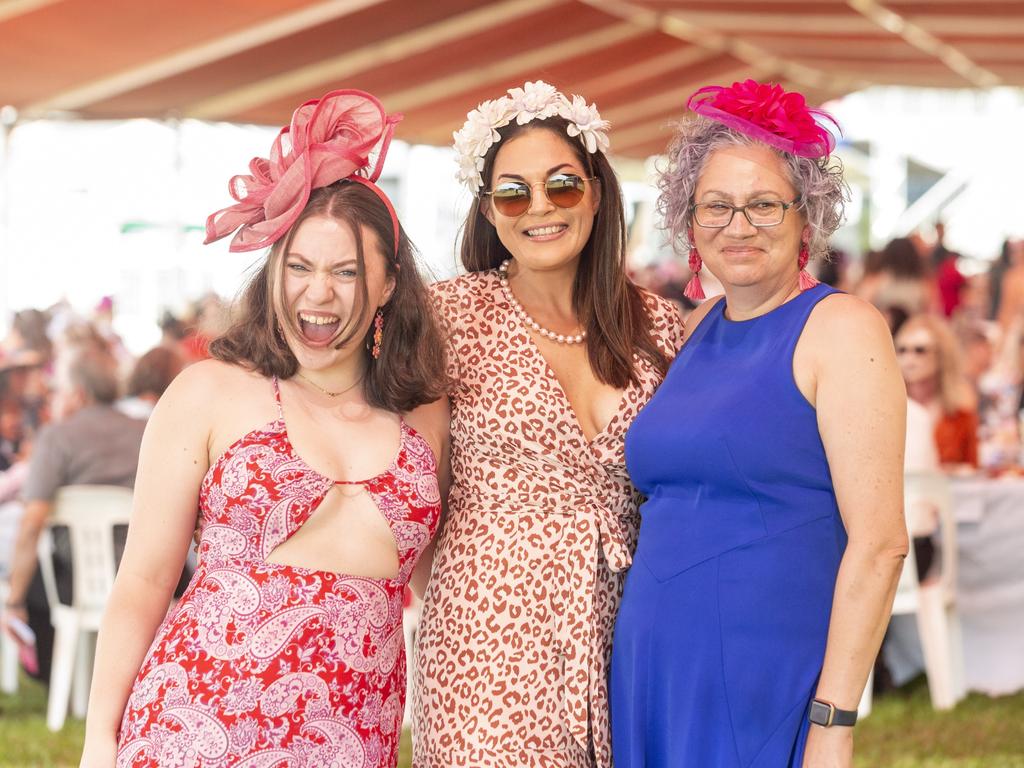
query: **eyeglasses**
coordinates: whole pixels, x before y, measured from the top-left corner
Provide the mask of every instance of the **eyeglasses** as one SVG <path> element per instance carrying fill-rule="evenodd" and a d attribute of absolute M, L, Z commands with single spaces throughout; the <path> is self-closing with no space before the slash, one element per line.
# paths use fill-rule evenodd
<path fill-rule="evenodd" d="M 524 182 L 506 182 L 481 195 L 491 197 L 495 208 L 500 214 L 510 217 L 518 217 L 530 209 L 533 187 L 543 183 L 544 192 L 548 200 L 554 205 L 563 209 L 573 208 L 581 202 L 585 193 L 585 183 L 595 181 L 596 177 L 585 178 L 574 174 L 559 173 L 551 176 L 545 181 L 531 184 Z"/>
<path fill-rule="evenodd" d="M 901 345 L 896 347 L 896 351 L 897 355 L 903 355 L 911 353 L 919 356 L 923 356 L 930 353 L 934 350 L 934 347 L 925 345 Z"/>
<path fill-rule="evenodd" d="M 756 200 L 741 206 L 734 206 L 722 201 L 693 204 L 694 220 L 699 226 L 707 228 L 724 228 L 730 224 L 736 212 L 741 211 L 753 227 L 769 227 L 781 224 L 788 209 L 796 205 L 800 200 L 799 196 L 788 203 L 778 200 Z"/>

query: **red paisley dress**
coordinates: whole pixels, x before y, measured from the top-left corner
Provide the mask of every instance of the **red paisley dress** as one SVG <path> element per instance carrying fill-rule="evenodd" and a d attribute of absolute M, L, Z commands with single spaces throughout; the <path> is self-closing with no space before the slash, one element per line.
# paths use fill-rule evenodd
<path fill-rule="evenodd" d="M 134 684 L 120 729 L 117 765 L 204 768 L 323 768 L 393 768 L 397 762 L 406 687 L 406 666 L 402 625 L 402 591 L 439 522 L 440 502 L 435 461 L 428 443 L 403 421 L 399 454 L 387 471 L 360 483 L 388 522 L 396 542 L 400 568 L 396 579 L 359 577 L 266 562 L 266 557 L 307 521 L 336 481 L 317 473 L 295 453 L 288 436 L 275 379 L 278 419 L 239 438 L 211 467 L 200 488 L 200 509 L 204 519 L 199 567 L 185 595 L 159 631 Z"/>

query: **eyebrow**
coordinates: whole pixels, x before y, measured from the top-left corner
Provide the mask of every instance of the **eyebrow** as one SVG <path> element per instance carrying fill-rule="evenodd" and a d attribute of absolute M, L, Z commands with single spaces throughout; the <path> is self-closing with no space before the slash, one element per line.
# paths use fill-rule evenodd
<path fill-rule="evenodd" d="M 549 177 L 556 172 L 564 168 L 572 168 L 572 163 L 563 163 L 549 169 L 545 172 L 545 176 Z M 497 178 L 507 178 L 516 180 L 525 181 L 525 177 L 516 174 L 504 173 Z"/>
<path fill-rule="evenodd" d="M 306 265 L 313 266 L 312 262 L 300 253 L 294 251 L 290 251 L 286 254 L 286 258 L 294 258 Z M 352 265 L 358 265 L 358 261 L 354 258 L 350 258 L 342 261 L 336 262 L 331 265 L 332 270 L 341 267 Z"/>
<path fill-rule="evenodd" d="M 767 196 L 777 196 L 779 200 L 786 197 L 775 190 L 756 190 L 748 196 L 747 200 L 752 200 Z M 710 195 L 712 195 L 731 200 L 736 199 L 730 193 L 719 190 L 708 190 L 700 196 L 703 199 Z"/>

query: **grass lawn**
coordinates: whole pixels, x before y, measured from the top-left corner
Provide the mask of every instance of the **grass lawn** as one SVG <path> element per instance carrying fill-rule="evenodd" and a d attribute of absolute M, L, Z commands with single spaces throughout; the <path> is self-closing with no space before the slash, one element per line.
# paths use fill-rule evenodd
<path fill-rule="evenodd" d="M 876 699 L 873 714 L 857 727 L 857 768 L 1024 768 L 1024 693 L 997 700 L 973 694 L 952 712 L 936 713 L 931 710 L 925 683 L 918 681 L 902 691 Z M 45 690 L 39 685 L 23 677 L 19 693 L 14 696 L 0 695 L 0 766 L 41 768 L 51 766 L 77 766 L 85 724 L 69 719 L 61 733 L 51 734 L 45 727 Z M 405 735 L 399 766 L 408 768 L 410 759 L 409 739 Z"/>

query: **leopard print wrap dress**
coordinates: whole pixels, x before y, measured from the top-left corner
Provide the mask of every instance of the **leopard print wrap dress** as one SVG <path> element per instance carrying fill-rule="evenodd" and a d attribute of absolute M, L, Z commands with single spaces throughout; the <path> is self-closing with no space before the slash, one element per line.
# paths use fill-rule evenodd
<path fill-rule="evenodd" d="M 639 382 L 628 386 L 610 423 L 589 443 L 560 384 L 501 289 L 496 271 L 467 274 L 433 286 L 433 296 L 447 334 L 450 376 L 452 489 L 418 631 L 413 720 L 415 768 L 608 768 L 611 763 L 607 676 L 614 620 L 639 525 L 639 497 L 626 475 L 624 433 L 661 381 L 660 373 L 644 360 L 638 363 Z M 671 359 L 682 343 L 683 325 L 675 306 L 661 298 L 645 293 L 656 342 Z"/>

